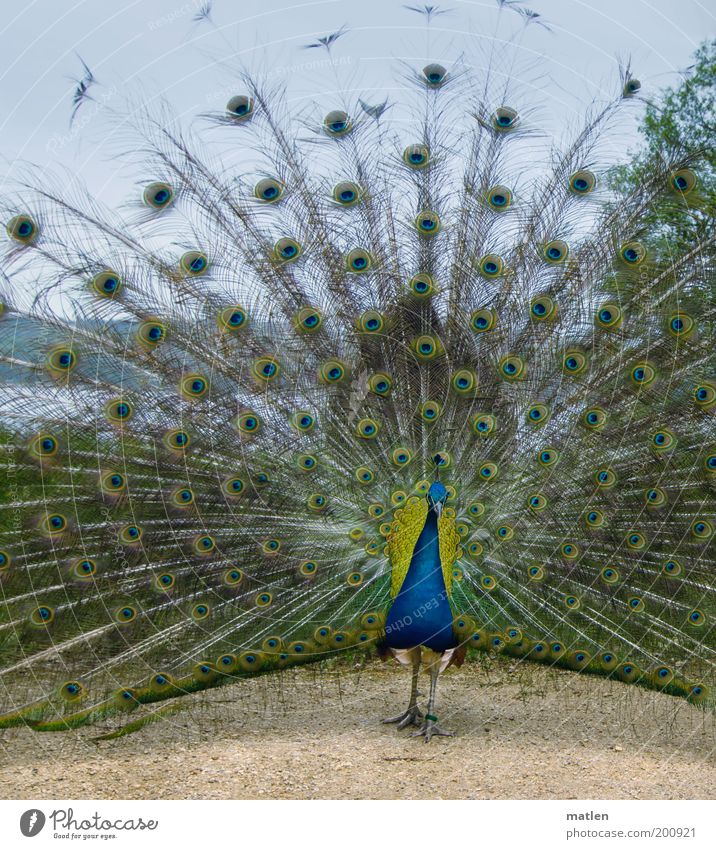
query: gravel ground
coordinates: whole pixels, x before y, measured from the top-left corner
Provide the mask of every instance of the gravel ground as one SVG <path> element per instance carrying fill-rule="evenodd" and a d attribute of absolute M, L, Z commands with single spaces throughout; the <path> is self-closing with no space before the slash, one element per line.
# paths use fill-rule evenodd
<path fill-rule="evenodd" d="M 290 670 L 280 676 L 256 678 L 188 700 L 185 709 L 122 738 L 95 742 L 96 728 L 60 734 L 41 734 L 22 728 L 0 732 L 0 798 L 138 799 L 353 798 L 386 799 L 444 798 L 477 799 L 533 798 L 678 799 L 716 799 L 716 719 L 678 700 L 612 682 L 497 658 L 485 658 L 445 672 L 440 681 L 438 710 L 441 725 L 456 732 L 455 738 L 434 738 L 429 745 L 377 720 L 399 712 L 408 698 L 408 673 L 392 662 L 371 661 L 363 668 L 345 662 L 330 669 L 313 667 Z"/>

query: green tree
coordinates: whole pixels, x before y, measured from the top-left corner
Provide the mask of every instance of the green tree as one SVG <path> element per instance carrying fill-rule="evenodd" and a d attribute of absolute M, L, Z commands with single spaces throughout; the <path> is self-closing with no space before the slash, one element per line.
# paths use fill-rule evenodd
<path fill-rule="evenodd" d="M 663 257 L 670 253 L 688 251 L 699 245 L 709 245 L 708 254 L 714 252 L 709 240 L 714 238 L 714 214 L 716 210 L 716 89 L 716 38 L 703 42 L 694 55 L 694 61 L 680 85 L 665 89 L 659 97 L 648 103 L 640 129 L 644 142 L 629 164 L 615 168 L 610 176 L 611 187 L 618 191 L 628 192 L 638 188 L 655 168 L 671 162 L 687 160 L 696 177 L 696 186 L 687 195 L 667 194 L 653 206 L 646 220 L 650 233 L 650 246 Z"/>

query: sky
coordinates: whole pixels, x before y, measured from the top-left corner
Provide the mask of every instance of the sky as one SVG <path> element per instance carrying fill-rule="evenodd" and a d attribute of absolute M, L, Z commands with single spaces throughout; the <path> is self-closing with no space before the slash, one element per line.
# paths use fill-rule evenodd
<path fill-rule="evenodd" d="M 614 93 L 618 60 L 629 56 L 647 97 L 677 80 L 700 41 L 716 32 L 716 13 L 698 0 L 527 0 L 550 28 L 534 24 L 522 31 L 519 16 L 507 9 L 498 16 L 497 0 L 447 0 L 439 5 L 450 12 L 434 19 L 427 45 L 424 19 L 394 0 L 214 0 L 210 21 L 193 22 L 201 0 L 27 0 L 3 15 L 0 40 L 0 92 L 2 99 L 0 143 L 0 190 L 9 190 L 5 177 L 16 172 L 18 161 L 70 168 L 105 197 L 120 193 L 121 172 L 113 166 L 112 123 L 107 112 L 165 96 L 184 117 L 223 107 L 235 89 L 235 70 L 240 63 L 288 86 L 289 98 L 300 101 L 309 96 L 333 106 L 336 87 L 360 91 L 371 103 L 400 96 L 394 72 L 401 59 L 420 68 L 427 56 L 449 66 L 460 54 L 479 65 L 492 49 L 498 57 L 510 39 L 517 40 L 515 74 L 524 74 L 524 85 L 542 109 L 543 120 L 553 128 L 567 122 L 588 103 Z M 91 91 L 95 99 L 82 105 L 70 127 L 73 91 L 82 72 L 81 56 L 98 81 Z M 324 50 L 301 47 L 344 25 L 350 29 L 334 46 L 335 68 L 331 69 Z M 637 139 L 631 127 L 624 146 Z"/>

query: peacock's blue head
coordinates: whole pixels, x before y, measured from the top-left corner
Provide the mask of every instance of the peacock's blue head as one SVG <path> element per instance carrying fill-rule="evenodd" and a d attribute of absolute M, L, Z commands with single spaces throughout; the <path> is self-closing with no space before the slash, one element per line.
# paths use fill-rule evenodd
<path fill-rule="evenodd" d="M 427 494 L 427 499 L 429 507 L 435 511 L 439 518 L 448 496 L 448 492 L 445 486 L 440 481 L 436 481 L 431 484 Z"/>

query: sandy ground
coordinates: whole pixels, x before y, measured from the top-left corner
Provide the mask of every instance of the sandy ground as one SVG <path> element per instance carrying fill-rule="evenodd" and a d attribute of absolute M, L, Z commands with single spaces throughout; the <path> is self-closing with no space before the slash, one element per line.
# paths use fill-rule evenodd
<path fill-rule="evenodd" d="M 280 676 L 258 678 L 187 700 L 186 709 L 120 739 L 95 742 L 96 728 L 60 734 L 41 734 L 22 728 L 0 732 L 0 798 L 139 799 L 349 798 L 394 799 L 435 798 L 496 799 L 511 798 L 716 799 L 716 719 L 678 700 L 611 682 L 497 658 L 486 658 L 446 672 L 440 682 L 438 711 L 442 725 L 456 732 L 455 738 L 434 738 L 429 745 L 377 720 L 400 711 L 408 699 L 408 674 L 393 663 L 370 662 L 363 668 L 345 663 L 330 669 L 313 667 L 290 670 Z"/>

